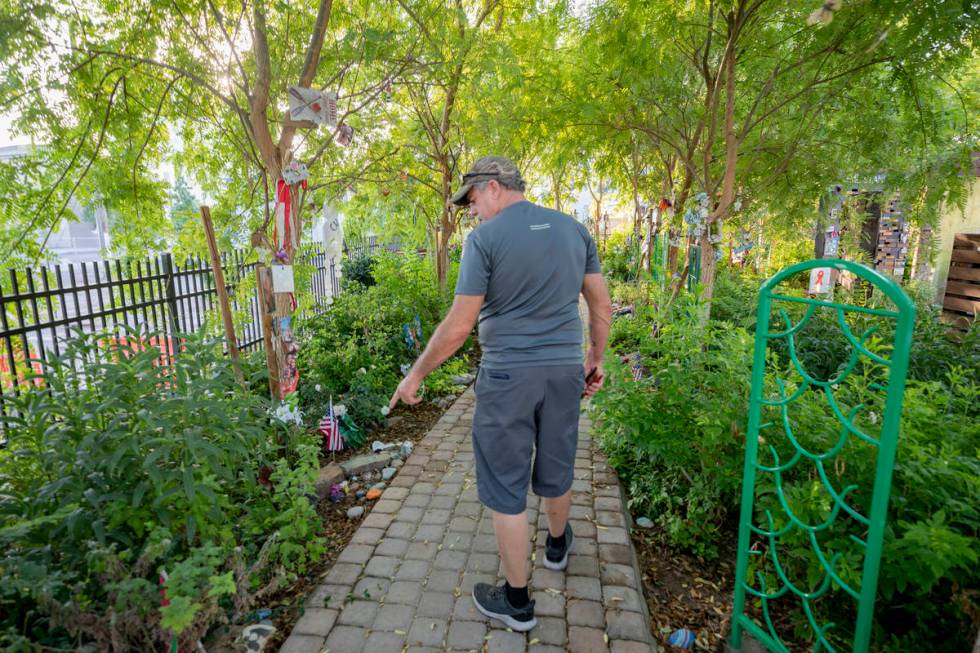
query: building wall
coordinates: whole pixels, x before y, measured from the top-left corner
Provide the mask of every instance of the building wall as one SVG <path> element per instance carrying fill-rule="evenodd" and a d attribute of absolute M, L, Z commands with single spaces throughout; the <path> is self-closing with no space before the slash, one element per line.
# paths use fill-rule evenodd
<path fill-rule="evenodd" d="M 945 290 L 955 234 L 960 233 L 980 234 L 980 177 L 975 176 L 968 201 L 963 212 L 956 206 L 946 207 L 941 218 L 936 235 L 937 239 L 937 244 L 935 264 L 935 274 L 936 302 L 941 305 Z"/>

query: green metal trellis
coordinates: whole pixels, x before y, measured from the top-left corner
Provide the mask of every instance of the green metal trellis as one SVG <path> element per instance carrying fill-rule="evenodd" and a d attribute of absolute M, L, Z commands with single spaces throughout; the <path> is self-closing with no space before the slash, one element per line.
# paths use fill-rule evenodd
<path fill-rule="evenodd" d="M 866 653 L 869 647 L 875 597 L 911 342 L 916 312 L 911 300 L 894 281 L 863 265 L 837 259 L 810 260 L 782 270 L 762 285 L 758 305 L 741 506 L 731 644 L 740 651 L 745 630 L 774 652 L 789 653 L 775 629 L 769 613 L 769 602 L 789 594 L 799 599 L 816 640 L 813 652 L 839 653 L 826 638 L 834 623 L 818 624 L 811 603 L 826 594 L 833 583 L 858 602 L 851 653 Z M 777 286 L 789 277 L 819 267 L 828 267 L 850 272 L 876 286 L 894 305 L 894 310 L 852 306 L 806 297 L 795 297 L 777 293 Z M 816 380 L 801 364 L 796 351 L 796 338 L 818 309 L 833 310 L 852 351 L 844 369 L 825 381 Z M 845 415 L 835 399 L 834 390 L 854 369 L 862 355 L 889 370 L 886 384 L 872 386 L 885 397 L 880 433 L 876 439 L 854 423 L 865 404 L 858 404 Z M 847 495 L 858 489 L 854 484 L 839 491 L 835 490 L 824 468 L 824 462 L 834 462 L 851 436 L 877 449 L 874 485 L 867 517 L 846 502 Z M 790 404 L 810 388 L 823 394 L 841 427 L 836 445 L 822 453 L 811 452 L 802 445 L 790 426 Z M 802 459 L 814 463 L 822 486 L 833 502 L 828 519 L 816 525 L 807 524 L 794 511 L 783 490 L 782 477 Z M 864 554 L 859 588 L 841 578 L 835 567 L 841 554 L 837 553 L 828 560 L 816 536 L 836 522 L 841 512 L 856 523 L 864 537 L 849 536 Z M 797 530 L 803 532 L 825 573 L 817 589 L 808 593 L 789 579 L 780 558 L 779 541 Z M 845 312 L 866 313 L 896 321 L 890 359 L 870 351 L 865 344 L 875 326 L 856 337 L 845 320 Z M 798 388 L 787 396 L 785 379 L 774 378 L 778 397 L 764 398 L 768 342 L 785 339 L 792 366 L 802 379 Z M 777 527 L 771 510 L 765 510 L 765 527 L 759 527 L 753 522 L 756 494 L 756 477 L 759 472 L 772 475 L 785 526 Z M 759 462 L 760 430 L 782 425 L 783 446 L 788 443 L 794 453 L 783 463 L 771 441 L 765 443 L 775 462 L 770 466 Z M 749 555 L 768 555 L 779 580 L 779 587 L 767 589 L 764 575 L 757 572 L 758 588 L 748 582 Z M 806 308 L 800 321 L 794 325 L 784 309 L 779 311 L 786 329 L 770 331 L 770 313 L 774 301 L 804 304 Z M 747 594 L 760 602 L 765 628 L 745 613 Z M 781 414 L 780 424 L 760 423 L 763 407 L 772 407 Z M 752 537 L 765 543 L 764 551 L 752 548 Z"/>

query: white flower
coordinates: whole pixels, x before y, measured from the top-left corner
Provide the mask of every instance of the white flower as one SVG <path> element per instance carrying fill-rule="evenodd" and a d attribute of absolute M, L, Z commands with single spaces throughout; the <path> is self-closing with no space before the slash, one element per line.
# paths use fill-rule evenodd
<path fill-rule="evenodd" d="M 320 392 L 322 391 L 322 388 L 320 384 L 316 384 L 315 387 L 315 391 L 319 393 Z"/>
<path fill-rule="evenodd" d="M 387 416 L 390 412 L 390 408 L 387 406 L 383 406 L 380 410 L 381 414 L 385 416 Z"/>
<path fill-rule="evenodd" d="M 878 416 L 875 412 L 871 411 L 868 415 L 870 423 L 873 424 L 877 424 L 878 420 Z"/>
<path fill-rule="evenodd" d="M 342 404 L 338 404 L 334 406 L 334 413 L 337 418 L 341 417 L 346 415 L 346 406 Z"/>
<path fill-rule="evenodd" d="M 365 374 L 367 373 L 366 369 L 362 367 L 363 368 L 359 368 L 358 373 L 361 374 Z"/>

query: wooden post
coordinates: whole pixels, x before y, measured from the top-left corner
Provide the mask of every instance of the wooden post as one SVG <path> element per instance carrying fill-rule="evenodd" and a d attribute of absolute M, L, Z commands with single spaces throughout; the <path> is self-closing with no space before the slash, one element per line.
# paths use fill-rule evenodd
<path fill-rule="evenodd" d="M 273 337 L 273 317 L 275 313 L 275 303 L 273 298 L 272 277 L 271 268 L 259 262 L 256 266 L 258 306 L 263 334 L 264 346 L 266 353 L 271 398 L 275 401 L 281 400 L 280 391 L 280 369 Z"/>
<path fill-rule="evenodd" d="M 241 368 L 236 336 L 226 287 L 223 275 L 223 271 L 210 214 L 209 206 L 201 206 L 200 211 L 210 254 L 212 268 L 229 352 L 231 358 L 236 380 L 244 387 L 244 376 Z"/>

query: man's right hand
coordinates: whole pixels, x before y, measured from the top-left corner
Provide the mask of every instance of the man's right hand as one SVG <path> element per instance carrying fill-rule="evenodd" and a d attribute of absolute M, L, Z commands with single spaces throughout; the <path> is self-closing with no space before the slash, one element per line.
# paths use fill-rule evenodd
<path fill-rule="evenodd" d="M 604 371 L 602 363 L 587 363 L 584 372 L 587 375 L 594 370 L 590 378 L 588 378 L 583 391 L 583 398 L 587 398 L 593 396 L 603 386 L 604 378 Z"/>

